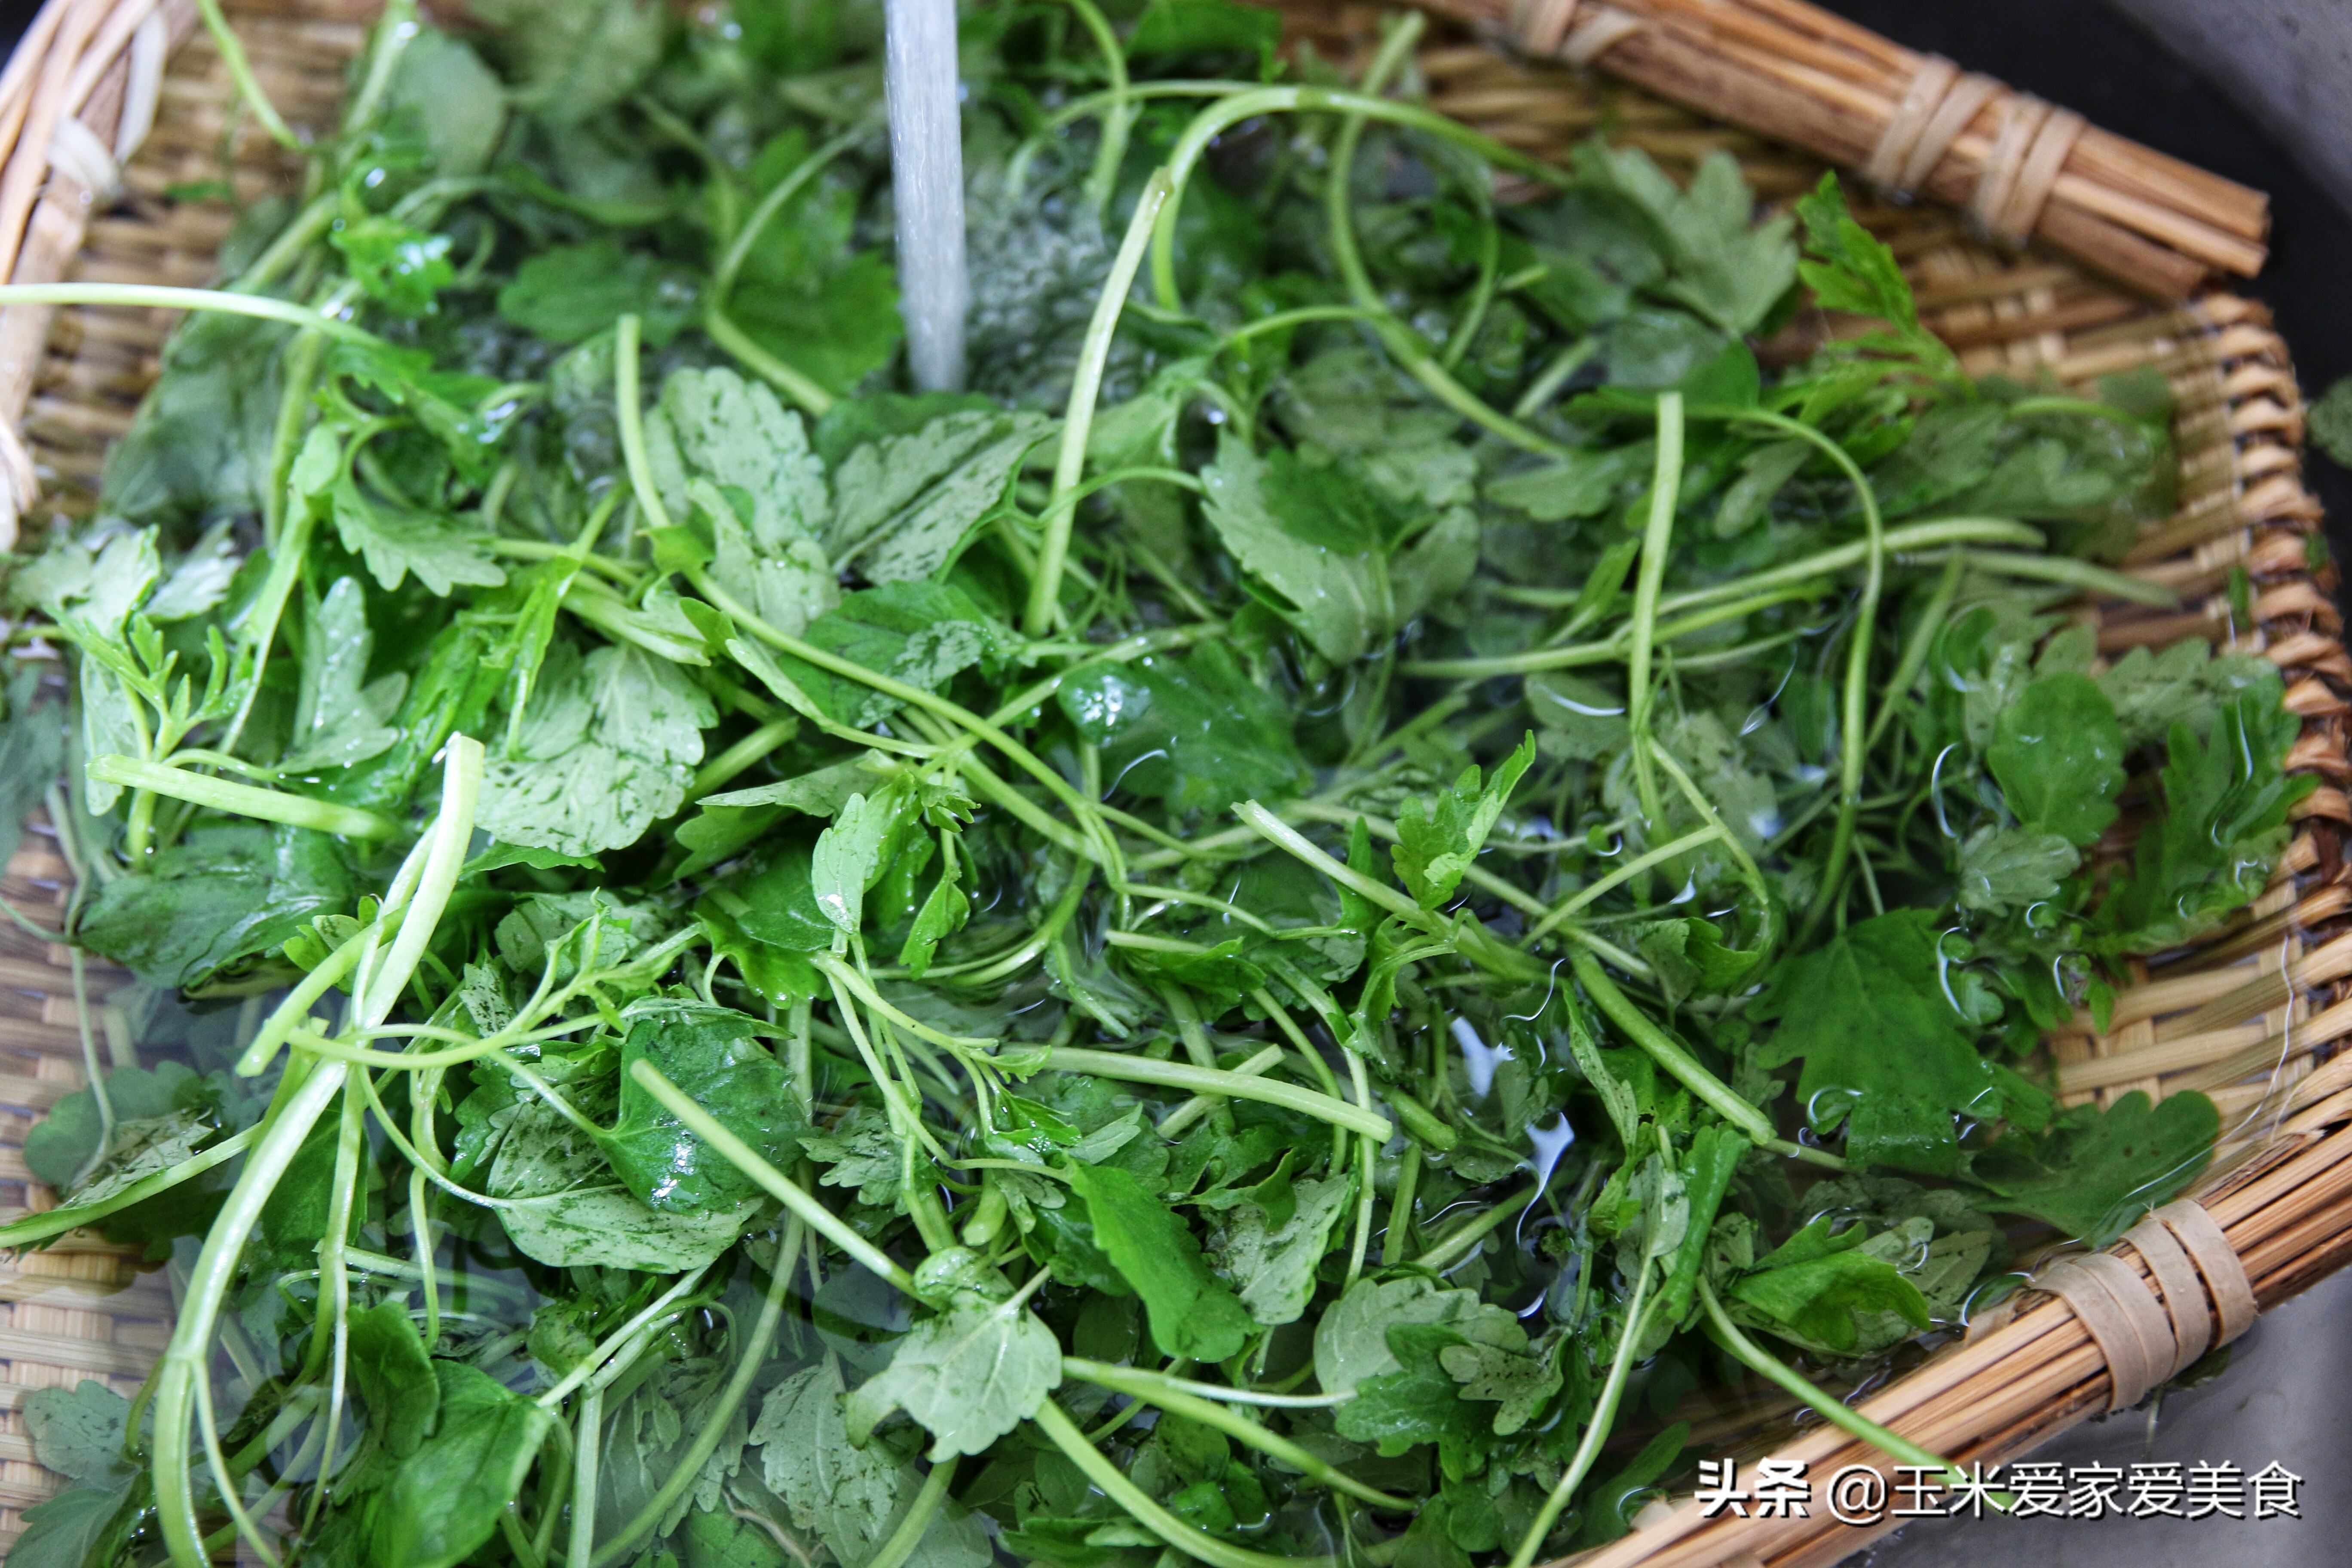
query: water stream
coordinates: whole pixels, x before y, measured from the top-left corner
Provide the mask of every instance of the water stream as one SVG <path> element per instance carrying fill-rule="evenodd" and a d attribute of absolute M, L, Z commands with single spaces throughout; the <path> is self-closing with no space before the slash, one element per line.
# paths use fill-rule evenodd
<path fill-rule="evenodd" d="M 887 0 L 886 11 L 886 85 L 892 147 L 898 281 L 912 376 L 923 390 L 959 390 L 964 382 L 964 326 L 967 300 L 962 161 L 961 144 L 955 0 Z"/>

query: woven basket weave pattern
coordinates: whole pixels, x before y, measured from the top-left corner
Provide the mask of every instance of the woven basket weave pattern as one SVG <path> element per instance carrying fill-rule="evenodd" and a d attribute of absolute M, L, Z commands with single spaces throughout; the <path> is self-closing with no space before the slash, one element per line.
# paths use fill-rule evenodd
<path fill-rule="evenodd" d="M 2352 1032 L 2352 898 L 2340 851 L 2352 812 L 2343 695 L 2352 685 L 2328 574 L 2311 570 L 2320 511 L 2299 480 L 2303 410 L 2287 353 L 2259 304 L 2224 294 L 2158 309 L 2054 255 L 2000 253 L 1974 242 L 1954 213 L 1924 204 L 1859 209 L 1911 272 L 1925 319 L 1977 374 L 2000 371 L 2089 390 L 2100 375 L 2147 365 L 2168 376 L 2179 398 L 2179 509 L 2131 554 L 2131 570 L 2181 593 L 2179 611 L 2109 606 L 2095 617 L 2103 654 L 2200 637 L 2275 660 L 2305 728 L 2293 763 L 2322 775 L 2272 888 L 2199 952 L 2136 976 L 2102 1036 L 2084 1019 L 2049 1045 L 2067 1100 L 2203 1089 L 2220 1103 L 2229 1141 L 2200 1194 L 2238 1249 L 2265 1310 L 2352 1258 L 2352 1053 L 2327 1062 L 2330 1043 Z M 288 191 L 295 165 L 234 110 L 229 76 L 184 0 L 51 0 L 5 79 L 0 78 L 0 140 L 16 135 L 0 185 L 0 247 L 20 235 L 12 278 L 206 284 L 232 225 L 225 205 L 166 195 L 223 176 L 225 144 L 241 205 Z M 0 1268 L 0 1549 L 58 1480 L 34 1464 L 18 1412 L 24 1391 L 95 1377 L 130 1394 L 161 1351 L 172 1320 L 171 1272 L 78 1236 Z M 1552 156 L 1595 132 L 1648 151 L 1678 175 L 1712 151 L 1733 154 L 1763 200 L 1785 200 L 1819 179 L 1819 161 L 1570 66 L 1513 58 L 1459 28 L 1437 27 L 1419 63 L 1431 105 L 1527 151 Z M 108 442 L 123 432 L 152 377 L 171 318 L 151 310 L 16 308 L 0 313 L 0 429 L 19 429 L 40 489 L 27 528 L 92 511 Z M 1867 1411 L 1960 1459 L 2007 1458 L 2105 1406 L 2107 1386 L 2096 1350 L 2061 1302 L 2008 1310 L 1874 1397 Z M 26 1127 L 83 1079 L 84 1045 L 66 952 L 0 925 L 0 1208 L 8 1215 L 54 1205 L 20 1154 Z M 250 0 L 226 6 L 263 88 L 296 128 L 326 132 L 373 8 L 365 0 Z M 1776 1568 L 1835 1562 L 1866 1536 L 1738 1521 L 1738 1539 L 1713 1528 L 1641 1531 L 1601 1560 L 1706 1568 L 1749 1549 Z M 0 896 L 52 928 L 64 913 L 72 875 L 48 826 L 38 821 L 7 865 Z M 1292 43 L 1349 66 L 1367 59 L 1381 14 L 1374 6 L 1307 2 L 1285 6 Z M 70 163 L 58 145 L 107 147 L 142 113 L 135 37 L 152 13 L 173 47 L 153 91 L 153 131 L 117 171 Z M 85 974 L 94 1050 L 118 1065 L 138 1059 L 117 971 L 91 963 Z M 90 136 L 52 134 L 47 158 L 26 137 L 58 120 L 76 73 L 96 79 L 79 116 Z M 1842 1463 L 1861 1456 L 1836 1435 L 1817 1432 L 1780 1451 Z M 1695 1442 L 1755 1436 L 1701 1422 Z M 1815 315 L 1800 331 L 1838 331 Z"/>

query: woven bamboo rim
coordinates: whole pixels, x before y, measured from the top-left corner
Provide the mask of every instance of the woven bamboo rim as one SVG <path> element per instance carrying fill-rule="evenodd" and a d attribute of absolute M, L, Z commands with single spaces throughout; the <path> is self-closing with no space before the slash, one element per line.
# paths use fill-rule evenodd
<path fill-rule="evenodd" d="M 2181 506 L 2133 551 L 2129 569 L 2181 594 L 2176 612 L 2111 604 L 2084 609 L 2104 654 L 2197 636 L 2276 662 L 2305 727 L 2292 763 L 2322 776 L 2270 889 L 2199 949 L 2136 975 L 2101 1036 L 2085 1017 L 2050 1042 L 2051 1062 L 2068 1101 L 2203 1089 L 2222 1108 L 2226 1144 L 2199 1190 L 2268 1310 L 2352 1258 L 2352 1054 L 2326 1058 L 2352 1028 L 2352 894 L 2343 858 L 2352 773 L 2345 723 L 2352 681 L 2328 568 L 2313 569 L 2321 511 L 2299 481 L 2303 409 L 2287 352 L 2259 303 L 2217 292 L 2166 307 L 2042 246 L 2014 252 L 1973 239 L 1961 216 L 1925 202 L 1859 208 L 1910 270 L 1927 320 L 1975 371 L 2045 375 L 2077 389 L 2109 373 L 2153 365 L 2177 391 Z M 48 0 L 0 79 L 0 265 L 14 279 L 206 283 L 231 218 L 219 204 L 171 201 L 167 189 L 218 177 L 226 134 L 241 203 L 288 186 L 291 162 L 251 125 L 233 127 L 234 86 L 187 0 Z M 1710 151 L 1730 152 L 1765 200 L 1790 197 L 1819 178 L 1819 158 L 1564 61 L 1574 4 L 1516 22 L 1570 23 L 1537 60 L 1494 47 L 1498 22 L 1437 27 L 1418 59 L 1431 105 L 1530 152 L 1554 155 L 1599 129 L 1682 174 Z M 60 1480 L 35 1464 L 18 1413 L 24 1392 L 95 1378 L 128 1394 L 160 1355 L 173 1320 L 172 1272 L 81 1234 L 0 1265 L 0 1552 Z M 0 312 L 0 472 L 36 524 L 90 514 L 105 453 L 152 383 L 171 316 L 143 310 L 16 308 Z M 1861 1406 L 1868 1415 L 1964 1463 L 2012 1458 L 2107 1405 L 2108 1374 L 2086 1331 L 2062 1300 L 2035 1295 L 1976 1327 Z M 83 1079 L 84 1049 L 67 952 L 0 923 L 0 1220 L 55 1205 L 21 1158 L 26 1128 Z M 369 0 L 229 0 L 226 8 L 265 89 L 295 127 L 327 132 L 373 6 Z M 1700 1521 L 1688 1507 L 1585 1560 L 1579 1568 L 1827 1565 L 1872 1538 L 1829 1520 Z M 54 927 L 69 896 L 71 873 L 47 823 L 37 819 L 0 876 L 0 897 Z M 1360 66 L 1381 13 L 1370 5 L 1287 0 L 1290 43 Z M 121 972 L 93 963 L 85 971 L 96 1045 L 114 1066 L 138 1061 Z M 1820 36 L 1834 21 L 1791 0 L 1618 0 L 1617 15 L 1736 12 Z M 1835 1434 L 1814 1431 L 1772 1450 L 1827 1470 L 1870 1457 Z M 1906 81 L 1917 58 L 1836 22 L 1838 47 Z M 1812 55 L 1761 53 L 1752 40 L 1708 68 L 1822 72 Z M 2065 167 L 2098 150 L 2111 174 L 2119 140 L 2082 130 Z M 2261 198 L 2243 192 L 2204 209 L 2256 224 Z M 1591 55 L 1610 71 L 1643 57 L 1624 35 Z M 2172 190 L 2227 185 L 2179 165 Z M 1702 1423 L 1695 1440 L 1723 1442 L 1744 1435 Z"/>

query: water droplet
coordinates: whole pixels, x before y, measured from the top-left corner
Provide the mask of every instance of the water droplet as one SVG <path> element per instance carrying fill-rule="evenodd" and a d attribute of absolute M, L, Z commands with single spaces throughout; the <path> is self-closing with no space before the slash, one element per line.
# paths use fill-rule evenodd
<path fill-rule="evenodd" d="M 1564 1113 L 1558 1113 L 1555 1119 L 1555 1125 L 1548 1130 L 1530 1123 L 1526 1130 L 1534 1152 L 1534 1166 L 1538 1190 L 1547 1185 L 1560 1159 L 1576 1140 L 1573 1129 Z"/>
<path fill-rule="evenodd" d="M 1482 1040 L 1467 1019 L 1457 1016 L 1451 1023 L 1451 1032 L 1463 1052 L 1467 1078 L 1474 1099 L 1482 1101 L 1489 1094 L 1496 1068 L 1503 1061 L 1514 1058 L 1508 1044 L 1500 1044 L 1490 1047 Z"/>

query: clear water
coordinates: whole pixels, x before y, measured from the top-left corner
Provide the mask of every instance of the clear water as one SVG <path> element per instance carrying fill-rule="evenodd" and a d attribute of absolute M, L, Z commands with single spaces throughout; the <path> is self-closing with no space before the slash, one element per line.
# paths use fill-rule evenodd
<path fill-rule="evenodd" d="M 887 0 L 886 11 L 886 88 L 891 136 L 898 278 L 911 374 L 923 390 L 960 390 L 965 382 L 964 327 L 967 303 L 963 174 L 961 143 L 955 0 Z"/>

